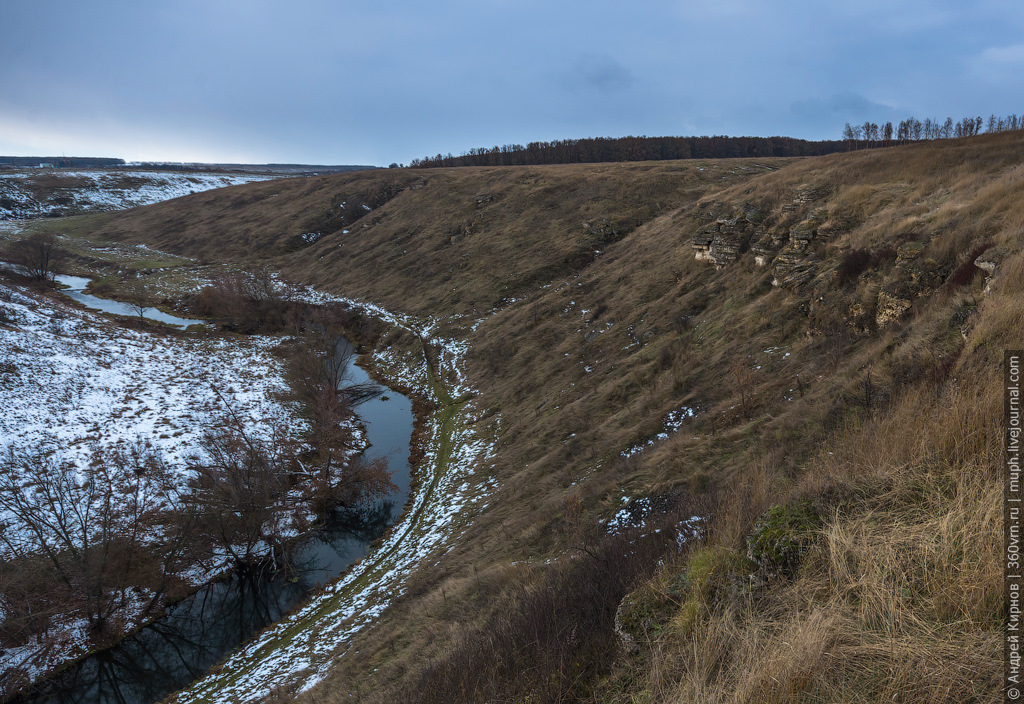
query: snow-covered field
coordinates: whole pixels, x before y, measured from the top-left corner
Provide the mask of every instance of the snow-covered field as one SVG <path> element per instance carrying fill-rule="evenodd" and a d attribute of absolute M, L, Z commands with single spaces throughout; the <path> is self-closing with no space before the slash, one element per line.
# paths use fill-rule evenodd
<path fill-rule="evenodd" d="M 278 400 L 275 394 L 286 390 L 281 362 L 268 352 L 278 341 L 267 337 L 251 337 L 238 340 L 175 338 L 123 329 L 96 315 L 8 289 L 0 289 L 0 308 L 15 324 L 0 330 L 1 395 L 5 411 L 0 416 L 0 450 L 32 448 L 51 452 L 84 467 L 96 450 L 139 441 L 161 454 L 173 467 L 198 450 L 200 438 L 212 422 L 226 413 L 225 401 L 251 423 L 256 432 L 269 432 L 275 424 L 294 423 L 295 411 Z"/>
<path fill-rule="evenodd" d="M 88 170 L 63 169 L 55 171 L 23 170 L 7 173 L 0 172 L 0 220 L 33 218 L 125 209 L 146 205 L 198 192 L 245 183 L 281 178 L 280 175 L 256 174 L 231 174 L 211 172 L 173 172 L 118 170 Z"/>

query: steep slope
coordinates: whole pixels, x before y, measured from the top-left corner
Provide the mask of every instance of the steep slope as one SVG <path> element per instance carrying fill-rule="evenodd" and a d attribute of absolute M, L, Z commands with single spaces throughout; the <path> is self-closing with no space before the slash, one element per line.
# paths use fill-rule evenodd
<path fill-rule="evenodd" d="M 465 522 L 457 546 L 425 563 L 375 627 L 359 635 L 309 701 L 469 700 L 784 701 L 803 694 L 814 700 L 994 701 L 998 691 L 1001 622 L 998 454 L 1001 349 L 1024 347 L 1021 307 L 1024 135 L 1008 134 L 779 163 L 727 162 L 378 173 L 249 186 L 116 216 L 100 232 L 181 253 L 240 259 L 259 251 L 293 278 L 420 316 L 450 317 L 447 334 L 464 336 L 470 347 L 468 373 L 488 418 L 501 420 L 498 453 L 488 471 L 499 487 L 484 511 Z M 624 565 L 622 546 L 597 522 L 617 514 L 629 498 L 625 522 L 674 534 L 681 516 L 706 516 L 702 540 L 689 539 L 680 554 L 665 544 Z M 396 352 L 416 349 L 419 340 L 395 331 L 381 343 Z M 635 648 L 619 650 L 615 624 Z"/>
<path fill-rule="evenodd" d="M 368 299 L 394 309 L 417 314 L 457 313 L 479 317 L 494 307 L 586 267 L 604 249 L 654 217 L 730 182 L 740 181 L 786 162 L 738 161 L 727 165 L 694 162 L 407 171 L 392 170 L 281 181 L 196 195 L 175 203 L 117 215 L 99 233 L 107 237 L 155 244 L 162 250 L 214 259 L 271 258 L 284 274 L 331 292 Z"/>

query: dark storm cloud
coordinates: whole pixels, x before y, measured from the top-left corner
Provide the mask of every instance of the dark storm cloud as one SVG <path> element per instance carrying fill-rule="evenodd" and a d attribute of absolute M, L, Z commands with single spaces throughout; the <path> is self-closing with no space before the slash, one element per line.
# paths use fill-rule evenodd
<path fill-rule="evenodd" d="M 159 159 L 385 163 L 478 146 L 580 136 L 638 134 L 785 134 L 810 138 L 837 137 L 844 122 L 1016 112 L 1024 83 L 1024 13 L 1018 3 L 986 0 L 977 3 L 871 0 L 845 4 L 743 0 L 692 1 L 642 0 L 636 3 L 520 0 L 367 3 L 323 0 L 165 0 L 159 2 L 11 0 L 0 7 L 0 153 L 88 153 Z"/>

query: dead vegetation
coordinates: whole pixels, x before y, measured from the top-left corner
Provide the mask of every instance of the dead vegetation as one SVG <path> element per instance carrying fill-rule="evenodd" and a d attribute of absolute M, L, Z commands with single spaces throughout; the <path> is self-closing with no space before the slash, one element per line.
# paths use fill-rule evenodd
<path fill-rule="evenodd" d="M 1024 143 L 1020 132 L 783 162 L 734 161 L 373 173 L 295 181 L 284 208 L 279 183 L 191 197 L 196 217 L 175 223 L 160 206 L 114 217 L 102 232 L 189 254 L 230 258 L 258 246 L 295 279 L 420 315 L 484 318 L 475 331 L 449 320 L 448 331 L 471 341 L 468 372 L 488 413 L 502 419 L 493 473 L 501 487 L 451 551 L 422 567 L 376 627 L 360 635 L 323 685 L 299 698 L 311 702 L 408 700 L 412 691 L 424 701 L 784 702 L 789 701 L 997 701 L 1001 659 L 999 451 L 1001 349 L 1024 347 L 1021 305 Z M 580 530 L 619 509 L 623 496 L 677 496 L 677 503 L 711 506 L 707 540 L 685 555 L 619 573 L 579 554 Z M 756 210 L 756 234 L 777 240 L 767 257 L 775 257 L 795 233 L 814 231 L 798 254 L 807 276 L 779 285 L 772 260 L 760 267 L 748 245 L 720 267 L 695 259 L 691 238 L 706 224 Z M 283 244 L 301 229 L 294 216 L 374 194 L 382 182 L 402 190 L 377 209 L 293 252 Z M 642 613 L 638 653 L 620 650 L 606 610 L 616 598 Z M 749 538 L 771 547 L 781 535 L 795 551 L 782 569 L 761 569 L 748 555 Z M 577 611 L 584 592 L 576 571 L 602 596 L 600 619 Z M 574 645 L 584 632 L 598 651 Z"/>

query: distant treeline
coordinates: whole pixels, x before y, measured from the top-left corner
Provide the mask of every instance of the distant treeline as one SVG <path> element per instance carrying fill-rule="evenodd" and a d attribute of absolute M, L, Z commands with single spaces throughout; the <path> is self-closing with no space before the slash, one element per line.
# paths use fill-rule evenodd
<path fill-rule="evenodd" d="M 984 133 L 992 133 L 1024 129 L 1024 117 L 1014 114 L 1004 117 L 998 117 L 993 114 L 986 120 L 980 116 L 966 117 L 957 122 L 948 116 L 943 122 L 937 119 L 927 118 L 923 121 L 913 117 L 900 121 L 895 127 L 891 121 L 881 125 L 868 121 L 857 125 L 845 124 L 842 134 L 843 139 L 850 148 L 870 148 L 914 141 L 968 137 Z"/>
<path fill-rule="evenodd" d="M 313 173 L 337 173 L 373 169 L 380 167 L 367 165 L 323 165 L 301 164 L 254 164 L 232 163 L 166 162 L 140 162 L 136 164 L 141 168 L 174 171 L 237 171 L 249 173 L 274 173 L 294 175 L 301 175 Z"/>
<path fill-rule="evenodd" d="M 5 165 L 17 167 L 37 167 L 41 164 L 48 164 L 54 167 L 85 167 L 108 166 L 121 166 L 125 164 L 125 160 L 118 158 L 92 157 L 40 156 L 0 156 L 0 165 Z"/>
<path fill-rule="evenodd" d="M 966 117 L 958 122 L 949 117 L 942 121 L 927 118 L 923 121 L 910 117 L 894 126 L 891 121 L 880 125 L 869 121 L 858 125 L 846 124 L 840 140 L 812 141 L 787 137 L 740 137 L 718 136 L 682 137 L 653 137 L 639 136 L 572 139 L 530 143 L 525 146 L 516 144 L 472 149 L 458 156 L 440 154 L 412 160 L 408 166 L 422 168 L 437 167 L 527 165 L 614 162 L 708 158 L 743 158 L 817 156 L 859 148 L 872 148 L 914 141 L 965 137 L 990 132 L 1024 129 L 1024 116 L 1011 115 L 1004 117 Z M 394 162 L 390 168 L 401 166 Z"/>
<path fill-rule="evenodd" d="M 488 148 L 474 148 L 456 157 L 451 154 L 415 159 L 410 163 L 411 167 L 490 166 L 612 162 L 712 158 L 744 158 L 806 156 L 818 156 L 848 149 L 849 145 L 843 140 L 811 141 L 787 137 L 730 137 L 726 136 L 664 137 L 629 136 L 618 138 L 590 138 L 559 140 L 548 142 L 532 142 L 525 146 L 513 144 Z"/>

